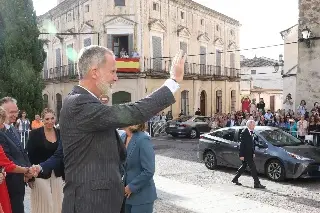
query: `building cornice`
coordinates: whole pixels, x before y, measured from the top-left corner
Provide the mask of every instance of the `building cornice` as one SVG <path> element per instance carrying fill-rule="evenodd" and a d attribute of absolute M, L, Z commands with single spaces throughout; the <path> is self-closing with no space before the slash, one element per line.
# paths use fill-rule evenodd
<path fill-rule="evenodd" d="M 214 17 L 220 20 L 236 26 L 239 27 L 241 26 L 240 22 L 237 20 L 225 15 L 214 10 L 198 3 L 192 0 L 168 0 L 174 2 L 175 2 L 181 6 L 183 7 L 187 7 L 191 9 L 198 10 L 200 9 L 200 11 L 206 14 Z"/>
<path fill-rule="evenodd" d="M 280 34 L 282 37 L 283 40 L 291 31 L 294 27 L 298 26 L 298 24 L 295 24 L 295 25 L 287 29 L 280 32 Z"/>

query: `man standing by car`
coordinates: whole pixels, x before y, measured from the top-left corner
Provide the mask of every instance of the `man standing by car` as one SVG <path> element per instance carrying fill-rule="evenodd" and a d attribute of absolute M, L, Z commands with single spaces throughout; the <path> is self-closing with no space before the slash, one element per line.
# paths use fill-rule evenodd
<path fill-rule="evenodd" d="M 239 156 L 242 163 L 241 167 L 237 171 L 236 175 L 232 181 L 234 183 L 237 185 L 242 185 L 238 180 L 240 176 L 241 176 L 248 166 L 249 166 L 250 170 L 251 170 L 251 174 L 254 180 L 254 188 L 260 188 L 262 189 L 267 188 L 261 184 L 258 177 L 256 166 L 254 161 L 255 153 L 255 144 L 254 140 L 255 134 L 254 136 L 255 121 L 253 120 L 248 120 L 246 124 L 247 128 L 243 130 L 240 136 L 240 149 Z"/>

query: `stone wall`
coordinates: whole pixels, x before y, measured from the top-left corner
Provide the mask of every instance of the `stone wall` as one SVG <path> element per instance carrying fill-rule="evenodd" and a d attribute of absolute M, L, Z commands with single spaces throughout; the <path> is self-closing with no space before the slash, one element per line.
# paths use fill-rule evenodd
<path fill-rule="evenodd" d="M 320 86 L 319 82 L 320 78 L 320 39 L 317 40 L 311 40 L 311 48 L 308 48 L 305 42 L 299 42 L 298 53 L 298 58 L 297 85 L 295 106 L 299 105 L 301 100 L 306 100 L 309 111 L 313 106 L 314 101 L 320 102 Z M 303 30 L 307 26 L 311 30 L 312 34 L 311 36 L 320 37 L 320 0 L 299 0 L 299 31 Z"/>

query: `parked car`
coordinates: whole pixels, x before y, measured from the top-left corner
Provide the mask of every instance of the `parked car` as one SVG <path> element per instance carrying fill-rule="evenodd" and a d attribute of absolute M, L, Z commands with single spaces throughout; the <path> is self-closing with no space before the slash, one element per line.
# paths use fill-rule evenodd
<path fill-rule="evenodd" d="M 178 118 L 167 122 L 165 130 L 166 133 L 171 135 L 174 137 L 181 136 L 185 136 L 189 137 L 193 139 L 200 136 L 200 134 L 208 132 L 210 132 L 211 129 L 209 125 L 210 119 L 209 117 L 203 116 L 193 116 L 195 117 L 187 116 L 183 116 L 185 117 Z"/>
<path fill-rule="evenodd" d="M 302 141 L 288 133 L 276 127 L 258 126 L 255 129 L 256 138 L 255 139 L 255 161 L 258 173 L 264 174 L 270 179 L 274 181 L 281 181 L 285 179 L 320 177 L 320 148 L 305 144 Z M 247 127 L 230 127 L 216 130 L 210 133 L 201 135 L 198 146 L 198 156 L 204 163 L 207 168 L 211 170 L 216 169 L 217 166 L 223 166 L 237 168 L 242 164 L 239 158 L 240 137 L 241 132 Z"/>

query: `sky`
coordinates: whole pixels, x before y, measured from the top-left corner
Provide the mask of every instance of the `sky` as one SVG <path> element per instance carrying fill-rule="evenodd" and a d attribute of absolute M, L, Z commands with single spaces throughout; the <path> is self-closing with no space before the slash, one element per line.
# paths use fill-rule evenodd
<path fill-rule="evenodd" d="M 193 0 L 221 13 L 240 21 L 241 25 L 240 32 L 240 49 L 244 49 L 278 44 L 283 44 L 283 41 L 281 37 L 280 32 L 298 23 L 298 0 L 222 0 Z M 251 51 L 243 51 L 239 54 L 246 56 L 247 58 L 251 58 L 255 56 L 260 57 L 267 57 L 275 59 L 278 59 L 279 54 L 283 54 L 283 46 L 276 47 Z M 35 9 L 38 15 L 45 13 L 56 5 L 56 0 L 33 0 Z"/>

